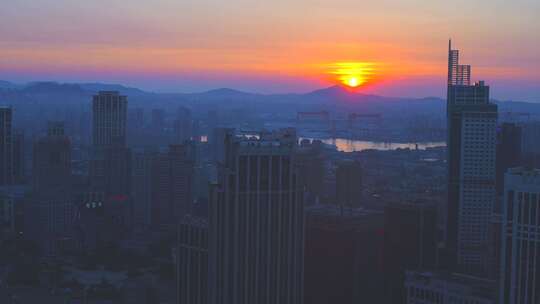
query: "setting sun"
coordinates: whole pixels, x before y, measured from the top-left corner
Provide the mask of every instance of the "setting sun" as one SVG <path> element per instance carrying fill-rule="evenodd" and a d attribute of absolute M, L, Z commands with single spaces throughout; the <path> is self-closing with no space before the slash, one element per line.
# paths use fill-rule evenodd
<path fill-rule="evenodd" d="M 361 85 L 361 83 L 358 78 L 353 76 L 354 77 L 350 77 L 347 81 L 347 85 L 351 87 L 356 87 L 360 85 Z"/>
<path fill-rule="evenodd" d="M 374 63 L 370 62 L 339 62 L 330 65 L 330 70 L 328 74 L 335 75 L 337 81 L 346 86 L 353 88 L 359 87 L 369 82 L 373 77 L 375 70 Z"/>

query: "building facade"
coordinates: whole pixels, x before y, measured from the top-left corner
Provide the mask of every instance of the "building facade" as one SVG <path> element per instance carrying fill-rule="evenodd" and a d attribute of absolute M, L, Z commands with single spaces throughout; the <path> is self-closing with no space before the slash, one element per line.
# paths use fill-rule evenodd
<path fill-rule="evenodd" d="M 491 217 L 496 195 L 495 191 L 496 173 L 496 150 L 497 106 L 489 102 L 489 88 L 481 81 L 473 85 L 469 84 L 470 75 L 453 75 L 457 73 L 470 73 L 470 69 L 459 69 L 458 58 L 458 51 L 449 48 L 449 75 L 447 105 L 448 133 L 447 143 L 448 151 L 448 172 L 447 229 L 446 243 L 449 251 L 450 267 L 458 271 L 469 273 L 482 273 L 482 259 L 487 245 L 489 221 Z"/>
<path fill-rule="evenodd" d="M 303 193 L 299 186 L 295 168 L 295 152 L 297 141 L 294 129 L 287 129 L 270 133 L 263 133 L 257 138 L 241 138 L 228 134 L 225 140 L 225 161 L 219 172 L 218 183 L 212 191 L 209 210 L 209 226 L 210 248 L 209 273 L 210 303 L 217 304 L 277 303 L 288 304 L 303 304 L 304 215 L 303 208 Z"/>
<path fill-rule="evenodd" d="M 189 216 L 185 216 L 180 222 L 178 229 L 178 239 L 176 251 L 176 264 L 177 294 L 177 304 L 204 304 L 208 303 L 208 224 L 207 219 Z"/>
<path fill-rule="evenodd" d="M 12 107 L 0 107 L 0 186 L 5 185 L 12 185 L 14 176 L 13 167 L 13 149 L 12 126 Z"/>
<path fill-rule="evenodd" d="M 126 138 L 127 101 L 127 96 L 120 95 L 118 92 L 112 91 L 101 91 L 98 95 L 94 95 L 92 103 L 93 119 L 92 127 L 93 127 L 92 140 L 94 148 L 95 147 L 111 145 L 113 143 L 119 143 L 125 146 Z"/>
<path fill-rule="evenodd" d="M 518 168 L 508 169 L 505 178 L 505 185 L 503 211 L 501 247 L 500 290 L 499 304 L 533 304 L 540 303 L 540 170 L 534 169 Z"/>

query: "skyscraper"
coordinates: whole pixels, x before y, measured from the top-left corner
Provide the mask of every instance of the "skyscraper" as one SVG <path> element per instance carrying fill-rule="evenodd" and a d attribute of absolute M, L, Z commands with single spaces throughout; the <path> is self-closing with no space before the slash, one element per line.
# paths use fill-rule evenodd
<path fill-rule="evenodd" d="M 114 142 L 125 145 L 126 139 L 127 97 L 113 91 L 102 91 L 97 95 L 93 96 L 92 108 L 93 110 L 93 146 L 97 147 L 110 145 Z"/>
<path fill-rule="evenodd" d="M 97 190 L 107 192 L 107 195 L 114 194 L 118 194 L 127 195 L 129 191 L 129 158 L 130 152 L 126 145 L 126 128 L 127 106 L 127 97 L 113 91 L 102 91 L 97 95 L 93 96 L 92 109 L 93 107 L 93 122 L 92 129 L 93 147 L 90 165 L 90 177 L 93 188 Z"/>
<path fill-rule="evenodd" d="M 37 242 L 45 253 L 49 255 L 59 254 L 61 248 L 67 245 L 72 236 L 75 211 L 74 198 L 71 187 L 71 143 L 69 138 L 64 135 L 63 123 L 55 122 L 49 123 L 47 135 L 34 142 L 33 157 L 33 175 L 32 194 L 25 210 L 27 230 L 29 237 Z"/>
<path fill-rule="evenodd" d="M 522 128 L 514 123 L 504 123 L 499 126 L 497 134 L 497 152 L 496 156 L 497 164 L 496 162 L 497 179 L 496 181 L 497 195 L 502 195 L 504 191 L 504 176 L 507 169 L 520 166 L 521 158 L 522 132 Z"/>
<path fill-rule="evenodd" d="M 481 271 L 482 257 L 488 237 L 488 223 L 491 217 L 495 198 L 495 170 L 497 106 L 489 102 L 489 87 L 485 85 L 483 81 L 470 85 L 470 68 L 459 65 L 459 52 L 449 47 L 448 93 L 447 102 L 448 137 L 447 136 L 448 160 L 447 245 L 449 252 L 451 267 L 457 266 L 456 270 L 472 273 L 477 273 Z"/>
<path fill-rule="evenodd" d="M 503 211 L 503 230 L 501 241 L 501 257 L 499 299 L 499 304 L 535 304 L 540 303 L 540 170 L 534 169 L 518 168 L 508 169 L 505 178 L 505 185 Z"/>
<path fill-rule="evenodd" d="M 191 112 L 191 110 L 185 107 L 179 107 L 177 114 L 176 121 L 175 119 L 174 124 L 175 142 L 182 143 L 191 139 L 193 134 L 192 135 L 193 129 L 193 122 Z"/>
<path fill-rule="evenodd" d="M 11 107 L 0 107 L 0 185 L 11 185 L 13 182 L 13 149 L 12 126 L 12 111 Z"/>
<path fill-rule="evenodd" d="M 209 224 L 209 236 L 210 242 L 209 253 L 210 303 L 236 304 L 267 303 L 298 304 L 303 303 L 303 273 L 304 231 L 303 194 L 299 186 L 295 169 L 296 136 L 293 128 L 276 132 L 261 134 L 260 138 L 238 138 L 228 133 L 225 142 L 225 161 L 219 172 L 219 184 L 214 187 L 211 197 Z"/>
<path fill-rule="evenodd" d="M 204 304 L 208 303 L 208 223 L 206 219 L 189 216 L 186 216 L 181 219 L 178 229 L 178 238 L 176 250 L 176 268 L 177 290 L 177 304 Z"/>
<path fill-rule="evenodd" d="M 362 197 L 362 167 L 358 161 L 348 160 L 350 161 L 343 161 L 339 163 L 336 169 L 336 199 L 338 205 L 352 208 L 360 206 L 360 201 Z"/>
<path fill-rule="evenodd" d="M 182 218 L 185 214 L 189 213 L 192 206 L 193 194 L 194 156 L 194 148 L 191 144 L 187 143 L 182 145 L 170 145 L 168 151 L 159 155 L 154 159 L 152 167 L 152 207 L 151 212 L 153 226 L 166 225 L 176 227 L 177 220 Z"/>
<path fill-rule="evenodd" d="M 436 206 L 432 204 L 414 203 L 401 203 L 399 204 L 391 204 L 385 207 L 384 250 L 384 259 L 385 295 L 387 298 L 387 303 L 405 303 L 406 293 L 403 287 L 405 278 L 405 270 L 414 269 L 432 269 L 436 267 L 437 247 L 437 211 Z"/>
<path fill-rule="evenodd" d="M 48 125 L 47 136 L 43 137 L 34 143 L 33 162 L 33 170 L 32 174 L 33 180 L 33 187 L 34 191 L 41 193 L 49 192 L 53 193 L 58 191 L 59 188 L 65 188 L 71 181 L 71 142 L 68 137 L 64 135 L 64 124 L 61 122 L 50 122 Z"/>

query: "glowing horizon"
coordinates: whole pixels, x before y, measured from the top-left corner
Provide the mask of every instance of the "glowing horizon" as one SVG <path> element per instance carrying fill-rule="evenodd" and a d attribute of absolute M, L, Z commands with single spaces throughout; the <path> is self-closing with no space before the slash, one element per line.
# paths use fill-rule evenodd
<path fill-rule="evenodd" d="M 540 1 L 521 0 L 520 5 L 499 1 L 482 0 L 473 3 L 463 0 L 451 3 L 418 0 L 361 2 L 350 0 L 316 1 L 300 0 L 292 2 L 283 0 L 254 4 L 247 0 L 233 0 L 221 3 L 215 0 L 183 1 L 158 0 L 150 2 L 139 0 L 99 0 L 77 3 L 65 0 L 21 0 L 5 5 L 0 13 L 0 79 L 11 81 L 55 80 L 72 82 L 83 81 L 115 82 L 160 91 L 190 91 L 227 86 L 246 90 L 268 92 L 300 92 L 341 83 L 367 92 L 387 95 L 444 96 L 447 39 L 452 36 L 458 49 L 466 50 L 463 61 L 473 65 L 473 80 L 484 80 L 491 85 L 495 98 L 540 101 L 540 41 L 531 38 L 530 33 L 540 32 L 540 22 L 534 12 L 540 11 Z M 375 71 L 362 70 L 346 75 L 332 74 L 329 66 L 338 63 L 374 63 Z M 455 8 L 466 5 L 474 14 L 470 16 L 457 13 Z M 504 22 L 493 23 L 500 14 L 505 16 Z"/>

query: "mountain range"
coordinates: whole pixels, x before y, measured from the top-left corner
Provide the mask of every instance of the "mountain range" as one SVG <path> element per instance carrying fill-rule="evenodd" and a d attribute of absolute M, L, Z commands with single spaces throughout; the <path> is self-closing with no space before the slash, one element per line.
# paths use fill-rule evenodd
<path fill-rule="evenodd" d="M 389 97 L 352 92 L 340 86 L 334 86 L 305 93 L 277 94 L 262 94 L 245 92 L 227 88 L 221 88 L 199 93 L 157 93 L 144 91 L 140 89 L 117 84 L 37 82 L 25 84 L 17 84 L 0 80 L 0 103 L 16 104 L 20 102 L 30 101 L 38 103 L 43 102 L 53 102 L 57 104 L 61 102 L 67 102 L 88 101 L 91 95 L 95 94 L 99 91 L 118 91 L 122 94 L 127 95 L 135 104 L 152 102 L 157 103 L 164 102 L 168 103 L 175 102 L 203 103 L 240 104 L 250 103 L 274 105 L 288 104 L 303 109 L 313 109 L 317 107 L 328 109 L 339 107 L 344 109 L 374 111 L 419 111 L 423 113 L 434 111 L 440 113 L 444 112 L 445 106 L 445 100 L 437 97 L 416 98 L 398 97 Z M 533 103 L 514 101 L 502 101 L 492 100 L 499 105 L 499 112 L 525 112 L 540 116 L 540 103 Z"/>

